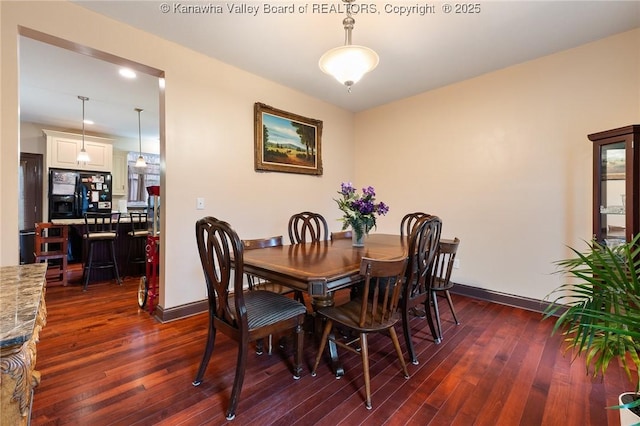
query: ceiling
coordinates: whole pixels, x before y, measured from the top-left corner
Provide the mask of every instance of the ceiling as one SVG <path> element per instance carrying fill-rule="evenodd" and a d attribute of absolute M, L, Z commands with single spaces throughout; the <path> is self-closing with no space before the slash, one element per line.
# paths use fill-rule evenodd
<path fill-rule="evenodd" d="M 143 141 L 159 140 L 159 78 L 138 72 L 135 79 L 125 79 L 119 75 L 120 66 L 66 49 L 47 44 L 25 37 L 20 37 L 19 51 L 20 73 L 20 116 L 22 121 L 38 123 L 58 129 L 79 130 L 82 125 L 82 103 L 77 96 L 85 96 L 89 98 L 85 103 L 85 118 L 94 122 L 85 126 L 87 133 L 91 134 L 115 136 L 138 140 L 138 114 L 133 108 L 140 108 L 144 110 L 140 115 L 140 128 Z"/>
<path fill-rule="evenodd" d="M 143 0 L 139 1 L 74 1 L 81 6 L 192 49 L 242 69 L 300 91 L 350 111 L 357 112 L 619 33 L 640 27 L 640 1 L 478 1 L 478 13 L 445 13 L 444 8 L 455 4 L 446 2 L 371 1 L 355 3 L 353 43 L 373 48 L 380 56 L 379 66 L 352 87 L 352 93 L 318 68 L 318 59 L 326 50 L 344 44 L 343 20 L 345 8 L 340 2 L 312 3 L 297 0 L 285 2 L 204 2 L 200 1 L 164 2 Z M 103 107 L 112 110 L 96 128 L 98 132 L 137 138 L 137 116 L 132 109 L 138 106 L 145 109 L 142 120 L 143 134 L 146 126 L 157 131 L 157 118 L 151 124 L 151 116 L 158 113 L 157 78 L 142 75 L 134 84 L 120 81 L 111 64 L 28 40 L 21 44 L 21 114 L 25 120 L 45 123 L 51 120 L 70 125 L 79 122 L 82 106 L 76 95 L 88 96 L 87 115 L 96 114 Z M 185 12 L 184 6 L 210 7 L 209 13 Z M 417 8 L 400 13 L 400 6 Z M 163 14 L 163 5 L 168 5 L 169 11 Z M 430 6 L 423 13 L 419 7 Z"/>

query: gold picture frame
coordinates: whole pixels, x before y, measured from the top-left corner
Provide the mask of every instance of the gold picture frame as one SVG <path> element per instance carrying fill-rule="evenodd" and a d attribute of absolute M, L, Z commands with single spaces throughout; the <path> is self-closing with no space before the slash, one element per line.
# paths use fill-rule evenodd
<path fill-rule="evenodd" d="M 257 101 L 254 105 L 255 122 L 254 137 L 254 144 L 255 170 L 314 175 L 322 175 L 321 139 L 323 122 L 274 108 Z"/>

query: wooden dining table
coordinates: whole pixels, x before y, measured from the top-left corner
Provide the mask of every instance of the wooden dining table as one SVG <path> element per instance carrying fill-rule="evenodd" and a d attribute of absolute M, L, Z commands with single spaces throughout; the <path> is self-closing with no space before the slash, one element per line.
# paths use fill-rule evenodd
<path fill-rule="evenodd" d="M 260 277 L 279 282 L 290 288 L 308 292 L 316 308 L 331 305 L 334 291 L 347 287 L 360 280 L 359 273 L 360 264 L 363 257 L 387 260 L 407 256 L 407 238 L 399 235 L 385 234 L 371 234 L 366 237 L 364 247 L 353 247 L 351 239 L 341 239 L 271 247 L 258 250 L 248 250 L 244 252 L 244 271 Z"/>
<path fill-rule="evenodd" d="M 337 290 L 349 287 L 361 280 L 359 273 L 361 259 L 365 257 L 386 260 L 407 256 L 407 238 L 399 235 L 385 234 L 370 234 L 365 239 L 364 247 L 353 247 L 351 239 L 340 239 L 272 247 L 256 250 L 248 250 L 243 253 L 244 271 L 268 280 L 275 281 L 293 289 L 305 291 L 310 295 L 314 310 L 334 304 L 333 294 Z M 338 361 L 336 345 L 331 344 L 329 348 L 336 377 L 342 376 L 344 372 Z"/>

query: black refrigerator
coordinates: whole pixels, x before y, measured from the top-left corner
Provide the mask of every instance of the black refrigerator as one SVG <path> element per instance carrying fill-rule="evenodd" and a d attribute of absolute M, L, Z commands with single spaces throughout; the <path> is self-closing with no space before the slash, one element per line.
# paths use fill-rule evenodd
<path fill-rule="evenodd" d="M 82 218 L 86 212 L 112 212 L 112 175 L 108 172 L 98 172 L 78 171 L 62 169 L 49 169 L 49 220 L 56 219 L 65 219 Z"/>

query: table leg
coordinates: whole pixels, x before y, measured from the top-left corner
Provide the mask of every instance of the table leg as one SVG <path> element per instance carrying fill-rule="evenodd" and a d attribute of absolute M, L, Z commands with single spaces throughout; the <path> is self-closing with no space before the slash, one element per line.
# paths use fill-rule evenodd
<path fill-rule="evenodd" d="M 337 379 L 345 375 L 344 369 L 338 357 L 337 346 L 333 340 L 335 337 L 333 330 L 329 336 L 329 340 L 327 344 L 331 360 L 332 369 Z M 334 302 L 333 293 L 330 293 L 322 297 L 312 297 L 312 305 L 314 312 L 323 307 L 333 306 Z M 316 335 L 324 329 L 324 322 L 316 315 L 315 327 Z"/>

